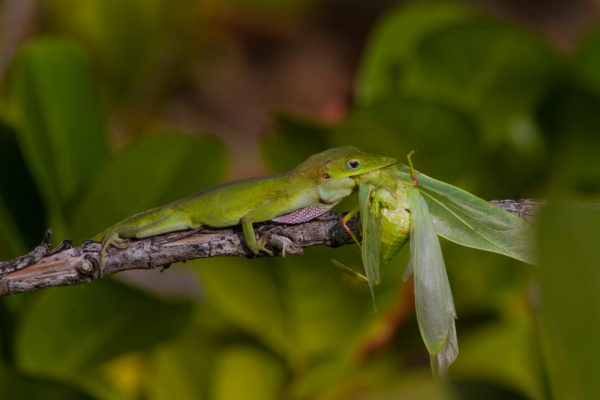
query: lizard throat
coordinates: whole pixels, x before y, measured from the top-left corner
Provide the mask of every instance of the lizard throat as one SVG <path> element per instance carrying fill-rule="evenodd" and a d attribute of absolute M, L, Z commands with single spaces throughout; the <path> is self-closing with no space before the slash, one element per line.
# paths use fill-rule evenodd
<path fill-rule="evenodd" d="M 309 221 L 323 214 L 333 207 L 333 205 L 327 204 L 318 204 L 310 207 L 300 209 L 290 213 L 282 215 L 276 218 L 272 219 L 272 221 L 281 223 L 292 224 L 296 224 Z"/>

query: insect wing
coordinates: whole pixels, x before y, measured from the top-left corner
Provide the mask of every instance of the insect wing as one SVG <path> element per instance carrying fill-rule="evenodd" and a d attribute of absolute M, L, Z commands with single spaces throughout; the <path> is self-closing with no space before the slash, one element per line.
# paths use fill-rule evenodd
<path fill-rule="evenodd" d="M 430 355 L 430 363 L 434 376 L 443 379 L 447 378 L 447 372 L 451 364 L 454 362 L 458 355 L 458 347 L 456 334 L 455 317 L 451 319 L 449 332 L 446 340 L 439 351 L 434 355 Z"/>
<path fill-rule="evenodd" d="M 531 264 L 535 263 L 533 252 L 535 248 L 532 242 L 533 234 L 533 228 L 531 224 L 519 217 L 455 186 L 439 181 L 417 172 L 419 190 L 425 199 L 433 219 L 436 232 L 441 236 L 460 245 L 497 253 Z M 408 181 L 412 180 L 408 166 L 393 166 L 392 170 L 399 179 Z"/>
<path fill-rule="evenodd" d="M 408 198 L 411 214 L 410 261 L 414 276 L 415 305 L 418 323 L 422 337 L 430 355 L 433 369 L 438 376 L 445 376 L 448 367 L 454 360 L 458 352 L 454 322 L 456 315 L 443 257 L 431 215 L 424 199 L 416 187 L 407 186 Z"/>
<path fill-rule="evenodd" d="M 359 188 L 359 201 L 362 226 L 362 232 L 363 236 L 362 245 L 362 257 L 366 275 L 373 297 L 373 286 L 380 283 L 380 257 L 381 235 L 381 227 L 377 213 L 374 206 L 372 198 L 373 188 L 369 185 L 361 184 Z"/>

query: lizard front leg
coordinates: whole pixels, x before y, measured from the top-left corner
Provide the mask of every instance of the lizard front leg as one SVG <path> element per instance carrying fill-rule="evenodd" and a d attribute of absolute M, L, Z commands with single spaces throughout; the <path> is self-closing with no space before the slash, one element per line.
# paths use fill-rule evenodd
<path fill-rule="evenodd" d="M 255 235 L 253 227 L 253 222 L 250 214 L 242 217 L 241 221 L 245 240 L 248 247 L 256 256 L 260 250 L 271 256 L 273 256 L 273 252 L 266 248 L 266 237 L 264 236 L 257 241 Z"/>

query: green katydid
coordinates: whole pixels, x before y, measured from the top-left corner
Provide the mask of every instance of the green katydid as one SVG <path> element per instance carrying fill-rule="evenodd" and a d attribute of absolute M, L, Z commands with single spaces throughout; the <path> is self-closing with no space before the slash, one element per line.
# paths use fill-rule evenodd
<path fill-rule="evenodd" d="M 414 170 L 411 159 L 412 151 L 408 156 L 409 166 L 399 164 L 370 172 L 355 178 L 359 184 L 359 205 L 361 213 L 363 240 L 361 249 L 366 278 L 373 296 L 373 286 L 379 283 L 380 262 L 388 262 L 395 256 L 410 236 L 410 260 L 404 275 L 405 280 L 414 274 L 415 307 L 421 334 L 430 355 L 434 375 L 444 377 L 458 353 L 455 325 L 456 316 L 450 287 L 437 234 L 462 245 L 505 255 L 532 264 L 531 225 L 524 220 L 459 188 L 433 179 Z"/>

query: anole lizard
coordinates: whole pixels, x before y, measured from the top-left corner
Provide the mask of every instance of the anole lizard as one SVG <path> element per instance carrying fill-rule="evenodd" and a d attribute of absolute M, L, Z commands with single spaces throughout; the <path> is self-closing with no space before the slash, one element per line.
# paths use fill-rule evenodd
<path fill-rule="evenodd" d="M 253 223 L 271 220 L 277 222 L 296 224 L 310 220 L 326 212 L 355 191 L 356 183 L 352 177 L 362 174 L 396 163 L 395 159 L 363 152 L 353 147 L 344 147 L 326 150 L 310 157 L 296 168 L 282 174 L 235 181 L 209 188 L 172 203 L 137 214 L 118 223 L 93 238 L 102 241 L 100 256 L 101 274 L 104 270 L 106 249 L 111 245 L 118 248 L 127 248 L 129 238 L 142 238 L 165 233 L 189 229 L 196 229 L 202 226 L 218 228 L 241 224 L 248 248 L 256 255 L 260 251 L 272 254 L 265 246 L 265 236 L 256 241 Z"/>

